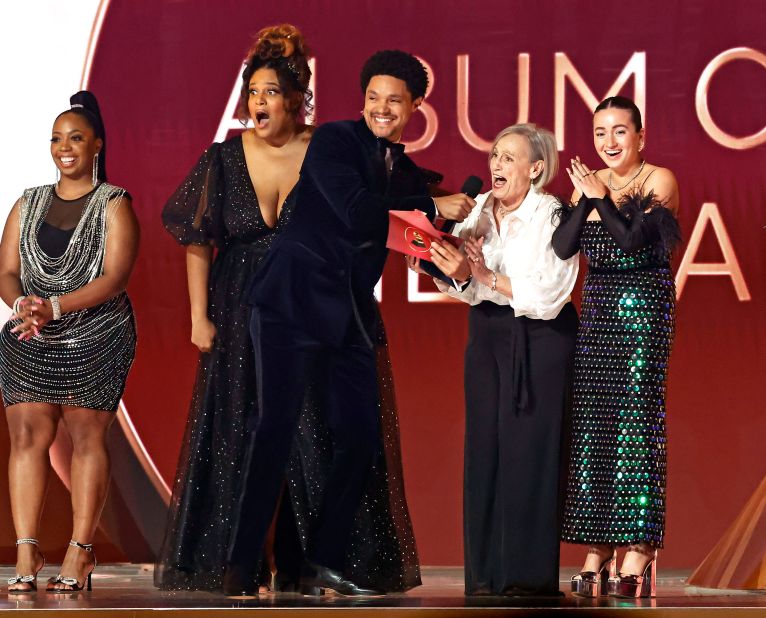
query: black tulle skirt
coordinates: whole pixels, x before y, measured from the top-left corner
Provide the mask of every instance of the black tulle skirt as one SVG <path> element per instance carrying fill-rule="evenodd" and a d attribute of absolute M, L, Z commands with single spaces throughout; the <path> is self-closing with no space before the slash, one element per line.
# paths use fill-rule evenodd
<path fill-rule="evenodd" d="M 239 495 L 240 470 L 249 435 L 245 421 L 257 412 L 257 403 L 253 355 L 249 334 L 250 309 L 240 301 L 243 292 L 263 253 L 257 246 L 237 244 L 218 255 L 211 272 L 210 316 L 218 331 L 213 352 L 201 354 L 170 505 L 166 534 L 155 569 L 155 585 L 163 589 L 220 590 L 232 522 Z M 403 487 L 397 411 L 385 337 L 382 326 L 378 338 L 378 357 L 382 450 L 361 504 L 348 550 L 347 573 L 353 580 L 383 591 L 402 591 L 420 584 L 419 562 Z M 331 437 L 321 418 L 322 384 L 313 383 L 307 394 L 285 479 L 286 485 L 274 547 L 278 565 L 282 559 L 294 573 L 318 508 L 331 457 Z"/>

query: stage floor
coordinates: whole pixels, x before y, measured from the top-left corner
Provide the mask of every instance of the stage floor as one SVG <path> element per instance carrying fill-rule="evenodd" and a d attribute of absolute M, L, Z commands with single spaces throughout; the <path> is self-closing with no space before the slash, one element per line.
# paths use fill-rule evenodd
<path fill-rule="evenodd" d="M 490 597 L 466 598 L 463 594 L 462 568 L 423 568 L 423 585 L 407 593 L 375 598 L 353 598 L 329 595 L 319 598 L 304 597 L 296 594 L 272 594 L 255 597 L 231 598 L 204 592 L 170 592 L 157 590 L 152 584 L 152 565 L 101 565 L 93 575 L 93 592 L 56 595 L 41 591 L 33 594 L 0 596 L 0 612 L 30 610 L 38 618 L 54 611 L 85 611 L 93 618 L 95 613 L 129 615 L 133 618 L 144 618 L 157 610 L 172 613 L 162 618 L 203 618 L 231 611 L 237 611 L 237 618 L 245 618 L 241 613 L 268 608 L 285 616 L 326 615 L 327 609 L 338 609 L 348 616 L 371 616 L 376 614 L 390 618 L 401 616 L 477 616 L 566 615 L 607 617 L 630 609 L 630 616 L 649 614 L 656 617 L 671 614 L 689 616 L 766 616 L 766 590 L 762 593 L 697 589 L 685 586 L 686 571 L 660 571 L 657 599 L 630 601 L 606 598 L 597 600 L 579 599 L 568 595 L 559 599 Z M 561 589 L 566 591 L 573 569 L 561 569 Z M 43 588 L 48 577 L 55 574 L 55 566 L 44 569 L 40 579 Z M 0 568 L 3 585 L 13 573 L 12 567 L 4 566 Z"/>

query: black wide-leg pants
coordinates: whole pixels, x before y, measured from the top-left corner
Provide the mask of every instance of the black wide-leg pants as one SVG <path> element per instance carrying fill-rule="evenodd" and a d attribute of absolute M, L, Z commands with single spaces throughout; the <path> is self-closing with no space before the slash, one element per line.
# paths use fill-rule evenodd
<path fill-rule="evenodd" d="M 343 571 L 349 536 L 370 470 L 379 451 L 380 435 L 376 359 L 375 353 L 353 323 L 349 330 L 349 335 L 340 347 L 328 346 L 283 321 L 275 314 L 254 308 L 251 320 L 251 333 L 255 351 L 259 406 L 259 414 L 253 427 L 242 473 L 241 496 L 229 546 L 228 567 L 251 573 L 256 568 L 285 478 L 285 471 L 304 399 L 309 375 L 320 375 L 326 380 L 328 399 L 323 404 L 327 424 L 333 436 L 333 456 L 320 511 L 312 529 L 307 552 L 308 559 L 321 565 Z"/>
<path fill-rule="evenodd" d="M 569 302 L 554 320 L 516 318 L 511 307 L 485 302 L 471 308 L 469 315 L 469 340 L 465 355 L 465 385 L 466 419 L 464 473 L 464 540 L 466 593 L 528 593 L 557 594 L 559 587 L 559 540 L 563 491 L 563 467 L 566 463 L 567 430 L 574 350 L 578 321 L 574 307 Z"/>

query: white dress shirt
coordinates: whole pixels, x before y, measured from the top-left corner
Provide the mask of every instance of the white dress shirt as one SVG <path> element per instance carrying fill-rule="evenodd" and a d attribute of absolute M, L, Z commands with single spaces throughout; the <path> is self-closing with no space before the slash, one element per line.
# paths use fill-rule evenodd
<path fill-rule="evenodd" d="M 551 217 L 558 202 L 554 197 L 532 186 L 518 209 L 504 216 L 498 230 L 493 212 L 494 200 L 490 192 L 478 196 L 476 206 L 464 221 L 455 225 L 451 234 L 464 238 L 484 238 L 482 249 L 486 266 L 490 269 L 508 276 L 511 282 L 512 296 L 507 297 L 473 279 L 462 292 L 451 287 L 439 280 L 435 280 L 437 287 L 451 296 L 473 305 L 488 301 L 512 307 L 516 315 L 545 320 L 554 319 L 569 300 L 577 278 L 579 263 L 579 253 L 566 260 L 559 259 L 552 250 L 551 239 L 555 227 Z"/>

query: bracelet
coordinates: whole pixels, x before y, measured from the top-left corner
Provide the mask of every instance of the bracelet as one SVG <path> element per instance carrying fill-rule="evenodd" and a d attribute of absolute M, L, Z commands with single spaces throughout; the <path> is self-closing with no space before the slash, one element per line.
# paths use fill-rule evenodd
<path fill-rule="evenodd" d="M 20 311 L 20 302 L 26 298 L 26 297 L 22 295 L 15 299 L 13 303 L 12 308 L 13 313 L 18 315 Z"/>
<path fill-rule="evenodd" d="M 61 309 L 59 300 L 59 296 L 51 296 L 48 300 L 50 301 L 52 308 L 53 316 L 53 320 L 57 320 L 61 318 Z"/>
<path fill-rule="evenodd" d="M 492 271 L 492 280 L 491 291 L 494 292 L 496 291 L 497 283 L 497 275 L 495 271 Z"/>

